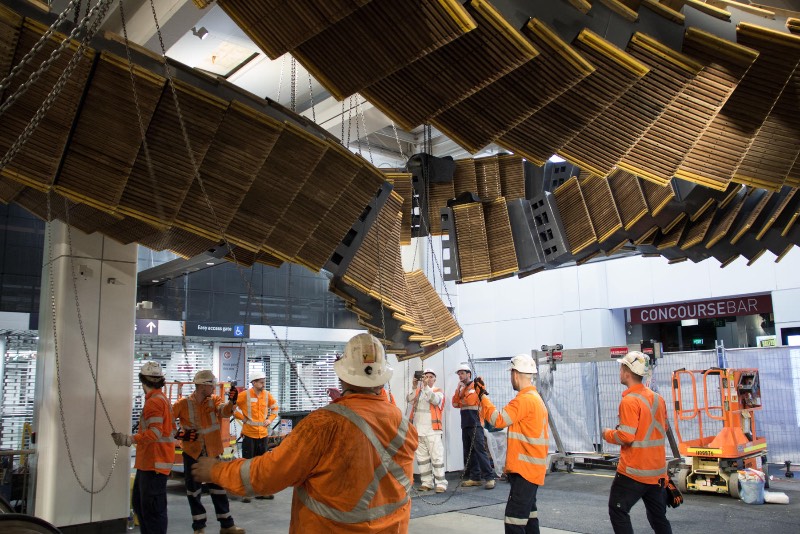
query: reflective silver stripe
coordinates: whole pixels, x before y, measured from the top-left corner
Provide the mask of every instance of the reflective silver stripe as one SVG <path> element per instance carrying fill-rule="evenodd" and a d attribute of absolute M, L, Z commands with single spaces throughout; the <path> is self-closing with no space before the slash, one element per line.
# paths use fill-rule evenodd
<path fill-rule="evenodd" d="M 625 425 L 620 425 L 618 429 L 624 432 L 632 434 L 635 434 L 637 428 L 629 426 Z"/>
<path fill-rule="evenodd" d="M 529 515 L 529 518 L 538 518 L 538 511 L 531 511 Z"/>
<path fill-rule="evenodd" d="M 506 426 L 510 426 L 514 422 L 510 416 L 506 411 L 504 408 L 503 410 L 501 410 L 500 414 L 503 418 L 504 422 Z"/>
<path fill-rule="evenodd" d="M 256 494 L 252 486 L 250 478 L 251 459 L 246 459 L 242 464 L 240 468 L 240 475 L 245 491 L 246 496 L 252 497 Z"/>
<path fill-rule="evenodd" d="M 195 520 L 202 520 L 207 519 L 207 516 L 204 512 L 203 514 L 193 515 L 192 514 L 192 519 Z"/>
<path fill-rule="evenodd" d="M 659 446 L 664 446 L 665 442 L 664 438 L 659 438 L 661 439 L 634 441 L 631 445 L 631 447 L 638 448 L 645 448 Z"/>
<path fill-rule="evenodd" d="M 522 441 L 531 445 L 548 445 L 548 439 L 544 438 L 534 438 L 528 437 L 521 433 L 515 432 L 508 432 L 508 439 L 516 439 Z"/>
<path fill-rule="evenodd" d="M 444 467 L 444 463 L 438 463 L 440 464 L 434 463 L 432 464 L 434 468 L 442 468 Z"/>
<path fill-rule="evenodd" d="M 644 477 L 658 476 L 666 473 L 666 468 L 646 470 L 635 469 L 630 467 L 626 467 L 626 474 L 636 475 Z"/>
<path fill-rule="evenodd" d="M 144 427 L 148 427 L 152 423 L 163 423 L 163 418 L 161 417 L 153 417 L 145 419 L 142 423 Z"/>
<path fill-rule="evenodd" d="M 171 436 L 165 436 L 167 437 L 162 437 L 156 440 L 156 442 L 163 443 L 174 443 L 175 441 L 173 437 Z"/>
<path fill-rule="evenodd" d="M 496 425 L 497 419 L 499 418 L 499 414 L 497 411 L 493 411 L 491 414 L 490 419 L 489 417 L 491 425 Z"/>
<path fill-rule="evenodd" d="M 332 508 L 317 501 L 310 497 L 302 486 L 296 488 L 297 494 L 303 504 L 316 514 L 327 519 L 347 524 L 351 524 L 377 520 L 392 513 L 406 504 L 410 500 L 407 493 L 402 500 L 396 503 L 390 503 L 380 506 L 357 511 L 340 511 Z"/>
<path fill-rule="evenodd" d="M 432 474 L 434 472 L 430 469 L 423 471 L 421 469 L 420 474 L 422 476 L 424 476 Z"/>
<path fill-rule="evenodd" d="M 615 442 L 620 445 L 624 445 L 624 444 L 617 431 L 614 431 L 613 433 L 613 437 Z"/>
<path fill-rule="evenodd" d="M 505 517 L 504 522 L 505 524 L 516 525 L 527 525 L 528 521 L 529 518 L 517 518 L 506 516 Z"/>
<path fill-rule="evenodd" d="M 187 489 L 187 495 L 190 496 L 198 496 L 201 492 L 202 488 L 200 488 L 194 491 L 195 492 L 189 491 Z"/>
<path fill-rule="evenodd" d="M 231 517 L 231 513 L 229 512 L 230 513 L 220 514 L 216 514 L 216 517 L 218 520 L 230 518 Z"/>
<path fill-rule="evenodd" d="M 525 462 L 537 465 L 546 465 L 547 461 L 546 458 L 538 458 L 523 454 L 519 454 L 518 457 L 519 460 Z"/>
<path fill-rule="evenodd" d="M 220 428 L 219 424 L 215 424 L 206 428 L 202 428 L 197 430 L 198 434 L 202 435 L 210 433 L 216 430 L 219 430 Z"/>
<path fill-rule="evenodd" d="M 431 464 L 431 460 L 429 459 L 425 461 L 418 461 L 418 466 L 420 467 Z"/>
<path fill-rule="evenodd" d="M 463 406 L 459 409 L 462 410 L 466 410 L 479 411 L 480 407 L 478 406 Z"/>
<path fill-rule="evenodd" d="M 248 389 L 247 392 L 247 397 L 246 401 L 247 407 L 247 412 L 248 424 L 253 424 L 249 422 L 252 421 L 252 415 L 251 400 L 252 396 L 251 393 L 252 389 Z"/>
<path fill-rule="evenodd" d="M 173 463 L 169 463 L 155 462 L 155 468 L 160 469 L 166 469 L 171 471 L 173 467 Z"/>
<path fill-rule="evenodd" d="M 162 434 L 159 428 L 157 427 L 153 427 L 155 428 L 149 429 L 150 430 L 157 435 L 157 439 L 158 439 L 162 438 Z"/>
<path fill-rule="evenodd" d="M 212 494 L 220 495 L 221 494 L 226 494 L 226 490 L 222 489 L 209 488 L 209 493 Z"/>

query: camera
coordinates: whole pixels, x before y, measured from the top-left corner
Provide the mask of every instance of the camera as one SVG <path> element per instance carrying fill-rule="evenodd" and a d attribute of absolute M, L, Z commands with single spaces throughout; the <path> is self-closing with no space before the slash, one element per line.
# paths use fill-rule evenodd
<path fill-rule="evenodd" d="M 414 379 L 418 380 L 422 380 L 424 377 L 424 372 L 422 371 L 415 371 L 414 374 Z"/>

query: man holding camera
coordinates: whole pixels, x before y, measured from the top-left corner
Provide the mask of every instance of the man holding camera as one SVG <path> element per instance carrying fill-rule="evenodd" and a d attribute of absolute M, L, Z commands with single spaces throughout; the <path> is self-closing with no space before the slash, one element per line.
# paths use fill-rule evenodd
<path fill-rule="evenodd" d="M 453 407 L 459 408 L 461 417 L 462 441 L 464 464 L 464 471 L 468 478 L 462 482 L 462 486 L 483 486 L 482 480 L 486 480 L 485 489 L 493 489 L 495 485 L 495 475 L 492 469 L 485 446 L 485 441 L 480 413 L 480 401 L 472 379 L 472 372 L 468 364 L 463 364 L 456 370 L 460 382 L 452 400 Z"/>
<path fill-rule="evenodd" d="M 442 412 L 444 405 L 444 396 L 442 390 L 434 386 L 436 379 L 436 374 L 431 368 L 424 371 L 415 371 L 413 383 L 414 390 L 407 395 L 410 408 L 409 420 L 413 423 L 417 430 L 419 438 L 419 443 L 416 456 L 420 472 L 421 485 L 417 487 L 419 491 L 428 491 L 435 488 L 435 493 L 444 493 L 447 488 L 447 481 L 445 477 L 442 420 Z"/>

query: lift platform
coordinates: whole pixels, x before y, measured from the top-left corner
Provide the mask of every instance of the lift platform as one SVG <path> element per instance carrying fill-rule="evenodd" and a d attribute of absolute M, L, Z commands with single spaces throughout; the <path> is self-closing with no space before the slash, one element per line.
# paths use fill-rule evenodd
<path fill-rule="evenodd" d="M 673 374 L 674 411 L 680 454 L 688 460 L 679 470 L 677 483 L 680 490 L 724 494 L 739 498 L 739 481 L 737 471 L 747 468 L 760 469 L 766 461 L 767 445 L 765 437 L 757 434 L 755 411 L 762 410 L 759 373 L 757 369 L 712 368 L 707 370 L 676 370 Z M 721 423 L 721 430 L 715 434 L 709 433 L 709 427 L 718 428 Z M 698 390 L 702 386 L 702 397 L 698 399 Z"/>

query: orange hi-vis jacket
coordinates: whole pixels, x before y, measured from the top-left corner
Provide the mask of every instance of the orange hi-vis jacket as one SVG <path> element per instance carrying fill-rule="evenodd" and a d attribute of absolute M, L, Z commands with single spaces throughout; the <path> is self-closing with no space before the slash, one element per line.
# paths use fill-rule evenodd
<path fill-rule="evenodd" d="M 543 485 L 547 468 L 548 444 L 548 412 L 542 399 L 534 386 L 528 386 L 521 390 L 503 409 L 498 411 L 486 395 L 481 400 L 482 417 L 498 428 L 509 427 L 507 442 L 506 472 L 519 474 L 528 481 L 537 485 Z"/>
<path fill-rule="evenodd" d="M 251 438 L 258 439 L 267 437 L 271 424 L 277 417 L 279 413 L 279 407 L 275 399 L 266 389 L 257 395 L 252 387 L 242 394 L 239 394 L 237 401 L 238 410 L 233 415 L 238 419 L 244 421 L 242 428 L 242 434 Z"/>
<path fill-rule="evenodd" d="M 383 399 L 387 402 L 389 402 L 394 405 L 396 406 L 396 403 L 395 398 L 393 394 L 389 392 L 384 388 L 385 389 L 381 389 L 381 393 L 380 394 Z"/>
<path fill-rule="evenodd" d="M 163 393 L 161 389 L 152 389 L 146 396 L 137 434 L 131 437 L 137 448 L 134 468 L 139 470 L 156 472 L 168 475 L 173 467 L 175 457 L 174 420 L 170 402 Z"/>
<path fill-rule="evenodd" d="M 667 418 L 665 402 L 662 397 L 642 384 L 635 384 L 623 392 L 623 398 L 619 406 L 619 426 L 615 429 L 605 429 L 604 438 L 607 442 L 621 445 L 621 452 L 617 472 L 644 484 L 658 484 L 659 480 L 666 477 L 665 431 Z"/>
<path fill-rule="evenodd" d="M 175 417 L 179 419 L 182 429 L 197 429 L 198 437 L 195 442 L 183 441 L 181 445 L 184 454 L 188 454 L 193 458 L 197 459 L 205 452 L 206 456 L 214 458 L 222 454 L 224 450 L 221 434 L 221 422 L 227 425 L 227 418 L 232 414 L 233 406 L 219 395 L 211 395 L 201 403 L 195 402 L 195 395 L 191 394 L 178 400 L 173 407 Z"/>
<path fill-rule="evenodd" d="M 347 394 L 304 418 L 271 452 L 252 459 L 218 463 L 212 470 L 212 481 L 237 494 L 274 494 L 287 487 L 294 486 L 289 534 L 327 533 L 332 534 L 364 534 L 369 533 L 402 534 L 408 532 L 411 504 L 409 493 L 413 479 L 412 464 L 418 441 L 417 432 L 396 406 L 386 402 L 381 396 L 370 394 Z"/>
<path fill-rule="evenodd" d="M 442 431 L 442 422 L 444 402 L 444 397 L 442 395 L 440 404 L 434 404 L 435 396 L 431 395 L 429 398 L 429 406 L 432 430 L 438 431 Z M 409 396 L 409 401 L 411 404 L 409 419 L 413 424 L 415 414 L 417 407 L 417 403 L 414 399 L 418 399 L 417 392 L 413 392 Z M 442 393 L 442 389 L 435 387 L 431 388 L 428 388 L 433 394 Z M 419 396 L 424 396 L 427 388 L 423 387 L 419 391 Z"/>
<path fill-rule="evenodd" d="M 461 427 L 464 428 L 482 426 L 482 420 L 480 414 L 480 401 L 474 387 L 474 383 L 471 381 L 457 389 L 452 399 L 452 406 L 460 409 L 461 419 Z"/>

